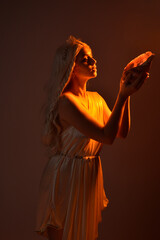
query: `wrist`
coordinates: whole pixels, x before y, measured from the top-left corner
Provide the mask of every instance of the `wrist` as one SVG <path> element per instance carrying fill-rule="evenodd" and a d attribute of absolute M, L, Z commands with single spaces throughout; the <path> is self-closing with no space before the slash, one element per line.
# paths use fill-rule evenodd
<path fill-rule="evenodd" d="M 127 101 L 126 100 L 130 97 L 128 96 L 126 96 L 119 91 L 118 96 L 119 100 L 123 103 Z"/>

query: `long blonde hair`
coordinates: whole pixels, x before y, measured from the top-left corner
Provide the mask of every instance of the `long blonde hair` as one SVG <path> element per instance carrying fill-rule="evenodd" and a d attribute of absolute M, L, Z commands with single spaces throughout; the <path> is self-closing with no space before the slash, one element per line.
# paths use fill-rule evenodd
<path fill-rule="evenodd" d="M 50 79 L 46 87 L 47 100 L 45 105 L 44 118 L 44 132 L 43 134 L 48 140 L 46 145 L 51 149 L 52 149 L 52 153 L 57 151 L 61 143 L 60 134 L 62 129 L 59 121 L 58 110 L 58 101 L 60 96 L 65 90 L 70 80 L 75 64 L 76 57 L 82 48 L 82 47 L 86 46 L 90 47 L 87 44 L 72 36 L 70 36 L 67 41 L 63 45 L 58 48 L 55 54 L 53 65 L 51 78 Z"/>

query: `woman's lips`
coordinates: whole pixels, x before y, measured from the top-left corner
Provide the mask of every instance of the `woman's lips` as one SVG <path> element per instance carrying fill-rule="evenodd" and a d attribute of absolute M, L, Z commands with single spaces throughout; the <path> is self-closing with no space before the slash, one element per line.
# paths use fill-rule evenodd
<path fill-rule="evenodd" d="M 92 71 L 97 71 L 97 68 L 96 67 L 92 67 Z"/>

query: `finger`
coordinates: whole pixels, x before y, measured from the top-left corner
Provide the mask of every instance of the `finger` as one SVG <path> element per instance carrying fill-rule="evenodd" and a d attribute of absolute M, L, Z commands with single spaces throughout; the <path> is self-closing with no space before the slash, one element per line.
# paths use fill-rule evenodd
<path fill-rule="evenodd" d="M 133 82 L 134 87 L 135 87 L 142 82 L 143 82 L 147 75 L 145 75 L 147 74 L 143 72 L 140 74 L 139 75 L 137 78 L 138 79 L 134 79 L 136 80 Z"/>
<path fill-rule="evenodd" d="M 125 83 L 127 85 L 129 81 L 131 74 L 132 73 L 127 72 L 123 72 L 122 79 L 121 77 L 121 82 Z"/>
<path fill-rule="evenodd" d="M 145 77 L 144 83 L 150 76 L 148 72 L 145 74 L 147 74 L 146 79 Z"/>
<path fill-rule="evenodd" d="M 128 85 L 130 82 L 132 75 L 132 73 L 130 72 L 128 72 L 125 80 L 126 85 Z"/>
<path fill-rule="evenodd" d="M 137 90 L 144 84 L 145 78 L 144 80 L 138 83 L 135 87 Z"/>
<path fill-rule="evenodd" d="M 135 67 L 130 70 L 130 72 L 139 74 L 142 73 L 142 68 L 139 66 Z"/>
<path fill-rule="evenodd" d="M 147 76 L 144 80 L 145 81 L 143 81 L 136 86 L 137 91 L 144 83 L 148 78 Z"/>
<path fill-rule="evenodd" d="M 137 88 L 135 89 L 139 89 L 143 84 L 149 77 L 146 73 L 145 76 L 144 74 L 138 83 L 137 83 L 135 87 Z"/>

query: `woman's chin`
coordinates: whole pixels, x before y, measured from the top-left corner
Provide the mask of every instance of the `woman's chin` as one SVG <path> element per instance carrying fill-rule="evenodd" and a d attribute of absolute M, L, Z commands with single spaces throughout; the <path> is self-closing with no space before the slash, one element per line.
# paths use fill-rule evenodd
<path fill-rule="evenodd" d="M 92 74 L 94 78 L 97 77 L 97 71 L 93 72 Z"/>
<path fill-rule="evenodd" d="M 92 76 L 95 77 L 97 76 L 97 70 L 92 70 L 91 73 Z"/>

